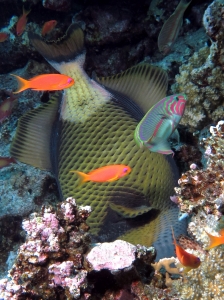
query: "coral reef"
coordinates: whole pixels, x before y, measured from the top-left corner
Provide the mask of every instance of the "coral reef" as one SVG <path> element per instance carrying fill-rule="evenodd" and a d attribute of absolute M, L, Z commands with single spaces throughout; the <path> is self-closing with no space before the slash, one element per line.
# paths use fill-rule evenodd
<path fill-rule="evenodd" d="M 68 198 L 66 201 L 61 203 L 56 211 L 51 207 L 44 206 L 40 214 L 34 213 L 28 219 L 23 221 L 23 227 L 26 231 L 28 235 L 25 243 L 21 245 L 15 263 L 10 272 L 11 281 L 3 279 L 0 284 L 0 294 L 5 300 L 12 299 L 14 295 L 21 296 L 25 293 L 30 296 L 35 297 L 41 297 L 44 299 L 56 299 L 58 294 L 63 294 L 69 299 L 75 299 L 79 297 L 81 287 L 85 287 L 86 283 L 86 272 L 83 268 L 83 260 L 82 256 L 88 248 L 89 240 L 87 234 L 88 227 L 85 223 L 85 220 L 88 216 L 90 212 L 90 207 L 84 207 L 77 210 L 74 198 Z M 63 287 L 63 291 L 59 291 L 57 287 Z"/>
<path fill-rule="evenodd" d="M 68 198 L 54 209 L 49 206 L 43 206 L 41 212 L 31 214 L 30 217 L 22 222 L 23 229 L 27 232 L 27 237 L 25 243 L 20 246 L 16 260 L 9 273 L 11 280 L 5 278 L 0 280 L 0 297 L 5 300 L 16 299 L 27 299 L 26 297 L 41 299 L 58 299 L 59 295 L 68 299 L 87 299 L 90 295 L 95 295 L 96 299 L 102 299 L 102 295 L 110 290 L 116 291 L 120 289 L 120 293 L 130 293 L 127 291 L 122 291 L 124 286 L 130 286 L 135 281 L 144 281 L 148 282 L 152 279 L 153 271 L 151 264 L 154 261 L 156 253 L 153 247 L 148 248 L 139 245 L 135 246 L 120 240 L 110 243 L 101 244 L 94 247 L 85 258 L 85 254 L 89 248 L 90 240 L 87 232 L 89 227 L 84 223 L 91 211 L 90 207 L 81 207 L 77 209 L 74 198 Z"/>
<path fill-rule="evenodd" d="M 172 91 L 180 93 L 183 92 L 188 96 L 188 102 L 181 124 L 186 125 L 189 130 L 193 131 L 196 129 L 200 129 L 204 126 L 212 122 L 216 122 L 222 118 L 223 114 L 222 106 L 224 97 L 224 88 L 223 84 L 224 80 L 223 69 L 223 42 L 224 38 L 223 17 L 223 5 L 222 1 L 216 0 L 209 5 L 204 14 L 203 21 L 206 32 L 211 39 L 211 46 L 202 48 L 191 57 L 188 63 L 180 67 L 180 74 L 176 76 L 176 82 L 172 87 Z"/>
<path fill-rule="evenodd" d="M 176 200 L 182 212 L 196 212 L 200 209 L 204 210 L 207 213 L 213 213 L 220 216 L 223 208 L 224 200 L 224 152 L 224 121 L 219 121 L 216 127 L 211 125 L 210 130 L 212 136 L 201 140 L 201 144 L 205 149 L 204 156 L 207 157 L 207 165 L 205 169 L 192 169 L 183 174 L 182 175 L 178 182 L 180 187 L 175 188 L 178 197 Z"/>

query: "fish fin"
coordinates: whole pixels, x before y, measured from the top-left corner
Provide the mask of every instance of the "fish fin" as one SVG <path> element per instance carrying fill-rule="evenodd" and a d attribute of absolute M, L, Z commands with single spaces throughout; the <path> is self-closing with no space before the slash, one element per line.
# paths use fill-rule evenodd
<path fill-rule="evenodd" d="M 175 140 L 179 143 L 180 141 L 180 137 L 179 133 L 177 129 L 176 128 L 172 134 L 171 134 L 170 138 L 174 139 Z"/>
<path fill-rule="evenodd" d="M 29 88 L 30 88 L 29 83 L 29 81 L 24 79 L 23 78 L 19 76 L 14 74 L 10 74 L 10 75 L 15 77 L 17 81 L 18 85 L 18 89 L 14 92 L 12 93 L 15 94 L 19 93 L 21 92 Z"/>
<path fill-rule="evenodd" d="M 206 250 L 210 250 L 210 249 L 220 245 L 223 244 L 220 238 L 221 237 L 211 235 L 211 234 L 206 231 L 205 231 L 208 236 L 210 240 L 210 244 L 204 249 Z"/>
<path fill-rule="evenodd" d="M 23 5 L 23 15 L 27 16 L 31 11 L 31 9 L 26 10 Z"/>
<path fill-rule="evenodd" d="M 183 273 L 188 273 L 192 268 L 193 267 L 189 267 L 183 266 Z"/>
<path fill-rule="evenodd" d="M 63 62 L 67 62 L 75 59 L 79 55 L 84 53 L 84 35 L 82 29 L 76 24 L 71 24 L 67 31 L 65 35 L 60 39 L 56 41 L 46 42 L 38 35 L 30 31 L 28 34 L 29 39 L 38 52 L 47 60 L 58 70 L 58 63 Z M 84 58 L 80 60 L 80 65 L 84 62 Z"/>
<path fill-rule="evenodd" d="M 110 208 L 116 212 L 120 215 L 125 218 L 134 218 L 141 215 L 146 213 L 153 209 L 152 207 L 148 207 L 144 205 L 143 205 L 139 207 L 128 207 L 121 205 L 120 205 L 113 203 L 109 203 Z"/>
<path fill-rule="evenodd" d="M 160 140 L 158 141 L 160 142 L 156 143 L 156 139 L 153 138 L 150 142 L 154 144 L 150 144 L 144 143 L 144 145 L 152 152 L 156 152 L 166 155 L 173 154 L 175 153 L 171 150 L 170 145 L 168 142 L 169 141 L 164 140 Z"/>
<path fill-rule="evenodd" d="M 150 108 L 160 100 L 165 97 L 167 89 L 168 83 L 168 77 L 166 72 L 160 68 L 152 66 L 147 63 L 141 63 L 123 72 L 113 76 L 100 78 L 96 77 L 97 82 L 104 86 L 108 91 L 112 93 L 117 101 L 128 110 L 132 112 L 140 110 L 141 115 L 147 113 Z"/>
<path fill-rule="evenodd" d="M 80 180 L 79 181 L 79 186 L 83 184 L 85 182 L 89 181 L 89 175 L 83 172 L 75 170 L 70 170 L 71 173 L 74 173 L 78 175 Z"/>
<path fill-rule="evenodd" d="M 11 156 L 24 163 L 32 165 L 32 166 L 47 170 L 52 170 L 53 167 L 51 157 L 55 157 L 55 155 L 51 155 L 52 143 L 53 126 L 57 117 L 61 94 L 57 93 L 56 95 L 51 98 L 49 102 L 41 106 L 36 109 L 30 111 L 20 118 L 18 124 L 16 134 L 12 142 L 10 152 Z"/>
<path fill-rule="evenodd" d="M 220 231 L 219 229 L 219 234 L 222 236 L 224 236 L 224 229 L 223 227 Z"/>

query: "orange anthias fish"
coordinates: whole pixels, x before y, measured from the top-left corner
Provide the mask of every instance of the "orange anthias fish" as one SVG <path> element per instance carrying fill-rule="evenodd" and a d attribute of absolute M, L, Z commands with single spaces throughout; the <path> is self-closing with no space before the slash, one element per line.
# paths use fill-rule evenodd
<path fill-rule="evenodd" d="M 214 236 L 209 233 L 205 231 L 208 236 L 209 236 L 210 240 L 210 245 L 204 249 L 207 250 L 208 250 L 214 247 L 218 246 L 222 244 L 224 244 L 224 228 L 220 230 L 219 233 L 222 236 Z"/>
<path fill-rule="evenodd" d="M 101 167 L 94 170 L 86 174 L 82 172 L 78 171 L 72 170 L 69 172 L 75 173 L 79 175 L 81 180 L 80 183 L 81 184 L 88 181 L 99 182 L 112 182 L 117 180 L 125 176 L 131 172 L 131 168 L 129 166 L 120 164 L 122 165 L 110 165 Z"/>
<path fill-rule="evenodd" d="M 57 21 L 55 20 L 50 20 L 52 21 L 45 22 L 42 28 L 41 35 L 42 33 L 42 37 L 43 36 L 49 33 L 54 29 L 57 24 Z"/>
<path fill-rule="evenodd" d="M 175 248 L 177 257 L 180 262 L 184 267 L 184 271 L 185 273 L 191 270 L 191 269 L 195 269 L 199 267 L 201 262 L 200 263 L 200 259 L 194 255 L 186 251 L 179 245 L 177 243 L 174 235 L 173 228 L 172 229 L 172 233 L 174 241 Z"/>
<path fill-rule="evenodd" d="M 16 160 L 14 158 L 10 157 L 0 157 L 0 169 L 5 167 L 11 164 L 12 163 L 16 163 Z"/>
<path fill-rule="evenodd" d="M 191 2 L 193 0 L 181 0 L 173 14 L 166 20 L 159 34 L 158 41 L 158 47 L 161 53 L 162 52 L 165 56 L 171 49 L 171 47 L 175 41 L 178 35 L 183 22 L 183 16 L 185 11 Z"/>
<path fill-rule="evenodd" d="M 32 78 L 28 80 L 26 80 L 16 75 L 12 74 L 10 74 L 16 78 L 19 86 L 18 90 L 17 90 L 13 93 L 16 94 L 23 91 L 27 89 L 32 89 L 38 91 L 52 91 L 65 89 L 71 87 L 74 83 L 75 82 L 73 78 L 67 76 L 62 74 L 49 74 L 39 75 Z"/>
<path fill-rule="evenodd" d="M 8 34 L 4 32 L 0 32 L 0 42 L 3 42 L 7 40 L 8 36 Z"/>
<path fill-rule="evenodd" d="M 14 105 L 17 99 L 13 94 L 14 93 L 10 92 L 6 91 L 6 93 L 10 96 L 4 100 L 0 105 L 0 123 L 4 121 L 11 113 Z"/>
<path fill-rule="evenodd" d="M 16 32 L 18 36 L 22 35 L 22 34 L 24 31 L 26 26 L 27 20 L 27 16 L 30 12 L 31 10 L 26 11 L 23 6 L 23 13 L 19 18 L 16 25 Z"/>

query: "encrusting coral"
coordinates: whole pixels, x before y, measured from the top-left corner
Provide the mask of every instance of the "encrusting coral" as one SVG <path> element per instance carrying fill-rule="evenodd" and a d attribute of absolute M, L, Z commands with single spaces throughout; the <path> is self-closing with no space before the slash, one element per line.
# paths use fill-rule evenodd
<path fill-rule="evenodd" d="M 190 58 L 188 64 L 182 65 L 180 68 L 180 74 L 176 76 L 176 82 L 172 87 L 172 91 L 176 93 L 186 93 L 188 100 L 184 115 L 181 121 L 181 124 L 186 125 L 189 130 L 193 131 L 196 129 L 200 129 L 211 121 L 216 122 L 223 117 L 224 83 L 224 76 L 223 72 L 224 64 L 224 53 L 223 49 L 224 39 L 224 30 L 223 23 L 224 3 L 220 0 L 216 0 L 210 4 L 204 13 L 203 22 L 206 32 L 210 38 L 212 43 L 210 47 L 203 47 Z"/>
<path fill-rule="evenodd" d="M 199 208 L 203 210 L 207 213 L 213 213 L 221 216 L 219 209 L 223 206 L 224 202 L 224 121 L 219 121 L 216 127 L 211 125 L 210 130 L 212 136 L 201 140 L 201 143 L 205 149 L 204 155 L 207 159 L 207 165 L 205 169 L 201 169 L 193 168 L 182 175 L 178 182 L 180 187 L 175 188 L 177 195 L 175 202 L 179 205 L 182 212 L 196 212 Z"/>

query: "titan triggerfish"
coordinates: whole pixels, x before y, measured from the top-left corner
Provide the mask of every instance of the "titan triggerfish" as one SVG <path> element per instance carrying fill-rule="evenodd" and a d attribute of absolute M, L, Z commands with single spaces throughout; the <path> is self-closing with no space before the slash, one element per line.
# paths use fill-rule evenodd
<path fill-rule="evenodd" d="M 134 141 L 134 132 L 137 125 L 150 108 L 165 96 L 168 81 L 166 72 L 161 69 L 145 63 L 141 63 L 115 76 L 103 78 L 90 79 L 83 69 L 85 59 L 84 42 L 84 33 L 77 25 L 72 24 L 63 38 L 55 43 L 47 43 L 34 33 L 29 33 L 29 38 L 33 45 L 56 70 L 74 79 L 76 84 L 62 92 L 55 93 L 47 103 L 29 112 L 20 118 L 16 134 L 11 147 L 11 155 L 20 161 L 42 169 L 51 170 L 56 178 L 62 200 L 68 197 L 74 197 L 78 205 L 91 205 L 92 212 L 87 220 L 93 242 L 111 241 L 117 238 L 125 240 L 135 244 L 155 245 L 157 252 L 157 258 L 173 255 L 172 237 L 170 227 L 172 223 L 176 236 L 186 231 L 186 222 L 178 220 L 179 208 L 169 199 L 174 192 L 174 187 L 177 183 L 177 170 L 173 159 L 158 153 L 152 153 L 146 148 L 139 148 Z M 131 168 L 131 173 L 113 182 L 95 182 L 89 181 L 80 186 L 78 175 L 69 171 L 76 170 L 86 173 L 101 167 L 115 164 L 124 164 Z"/>

